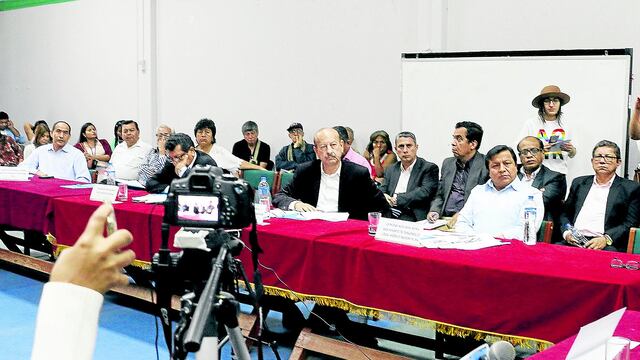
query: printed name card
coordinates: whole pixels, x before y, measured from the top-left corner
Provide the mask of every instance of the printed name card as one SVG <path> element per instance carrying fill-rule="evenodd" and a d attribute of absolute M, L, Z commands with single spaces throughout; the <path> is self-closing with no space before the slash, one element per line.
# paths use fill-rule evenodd
<path fill-rule="evenodd" d="M 0 180 L 9 181 L 29 181 L 29 174 L 28 169 L 23 168 L 11 167 L 6 167 L 2 166 L 4 167 L 0 167 Z"/>
<path fill-rule="evenodd" d="M 423 225 L 412 222 L 387 218 L 381 218 L 378 225 L 375 237 L 376 240 L 378 240 L 419 247 L 423 247 L 419 240 L 421 234 L 423 230 Z"/>
<path fill-rule="evenodd" d="M 96 184 L 92 189 L 90 196 L 90 200 L 94 201 L 114 203 L 118 192 L 118 186 L 110 185 Z"/>

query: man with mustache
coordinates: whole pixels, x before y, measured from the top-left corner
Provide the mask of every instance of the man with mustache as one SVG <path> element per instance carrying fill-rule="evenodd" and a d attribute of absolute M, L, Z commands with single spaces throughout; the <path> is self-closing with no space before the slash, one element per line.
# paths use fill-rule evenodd
<path fill-rule="evenodd" d="M 303 211 L 349 212 L 350 218 L 366 220 L 368 212 L 387 210 L 389 206 L 384 196 L 371 179 L 366 168 L 348 161 L 341 160 L 344 147 L 337 131 L 332 128 L 325 128 L 318 131 L 314 137 L 314 151 L 319 159 L 299 165 L 291 182 L 274 197 L 273 205 L 281 209 Z"/>
<path fill-rule="evenodd" d="M 639 224 L 640 212 L 640 184 L 618 176 L 615 172 L 621 163 L 621 154 L 618 145 L 608 140 L 602 140 L 596 144 L 592 152 L 592 166 L 596 175 L 581 176 L 574 179 L 561 216 L 561 225 L 571 224 L 587 238 L 586 248 L 625 252 L 627 247 L 629 228 Z M 563 237 L 567 244 L 578 245 L 570 231 L 565 231 Z"/>

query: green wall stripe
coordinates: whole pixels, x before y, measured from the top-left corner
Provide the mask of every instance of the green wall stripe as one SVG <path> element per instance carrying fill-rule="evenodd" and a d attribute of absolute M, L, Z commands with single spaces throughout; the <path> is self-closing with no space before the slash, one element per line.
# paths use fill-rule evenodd
<path fill-rule="evenodd" d="M 19 9 L 23 8 L 39 6 L 58 3 L 72 1 L 74 0 L 0 0 L 0 11 L 6 11 Z"/>

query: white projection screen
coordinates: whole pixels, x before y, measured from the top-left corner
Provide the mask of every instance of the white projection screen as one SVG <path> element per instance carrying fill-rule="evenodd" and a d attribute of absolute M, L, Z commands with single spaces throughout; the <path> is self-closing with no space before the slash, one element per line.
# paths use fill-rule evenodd
<path fill-rule="evenodd" d="M 570 122 L 575 134 L 569 135 L 577 148 L 577 155 L 569 161 L 568 182 L 580 175 L 593 174 L 590 160 L 592 147 L 601 139 L 615 141 L 621 148 L 623 163 L 618 172 L 622 177 L 627 174 L 629 105 L 632 49 L 610 49 L 606 50 L 576 50 L 499 52 L 402 54 L 402 129 L 415 132 L 419 146 L 419 156 L 440 165 L 444 158 L 451 156 L 450 146 L 454 125 L 460 121 L 474 121 L 483 127 L 484 135 L 480 150 L 484 154 L 494 145 L 505 144 L 513 147 L 519 141 L 518 136 L 525 120 L 537 116 L 537 109 L 530 104 L 532 100 L 545 85 L 556 84 L 572 98 L 563 108 L 563 120 Z"/>

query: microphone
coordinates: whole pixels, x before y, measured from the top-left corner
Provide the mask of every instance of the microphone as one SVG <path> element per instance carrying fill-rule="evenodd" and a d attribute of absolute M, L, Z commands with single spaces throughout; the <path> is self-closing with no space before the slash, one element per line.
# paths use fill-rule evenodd
<path fill-rule="evenodd" d="M 492 344 L 489 351 L 489 360 L 514 360 L 516 355 L 514 346 L 510 343 L 504 340 L 500 340 Z"/>

